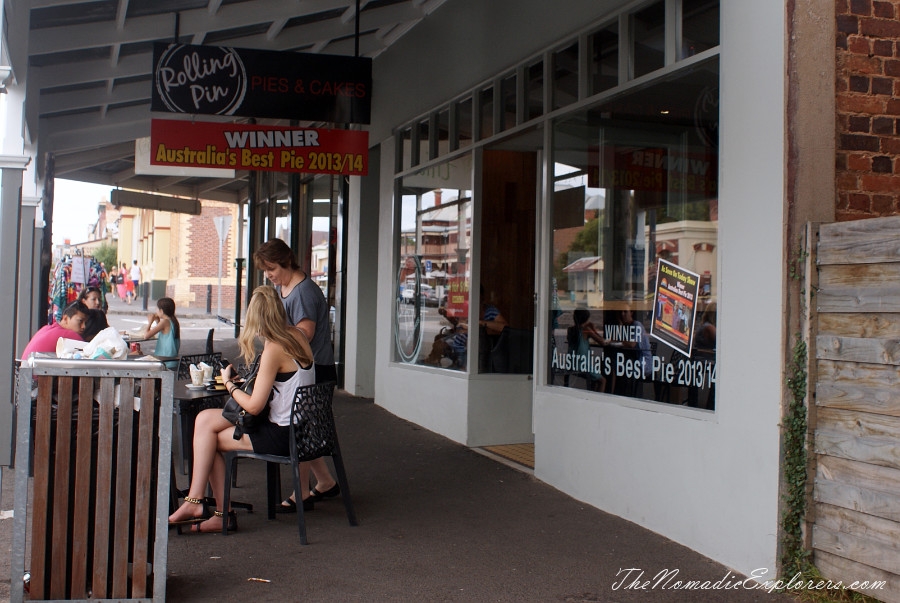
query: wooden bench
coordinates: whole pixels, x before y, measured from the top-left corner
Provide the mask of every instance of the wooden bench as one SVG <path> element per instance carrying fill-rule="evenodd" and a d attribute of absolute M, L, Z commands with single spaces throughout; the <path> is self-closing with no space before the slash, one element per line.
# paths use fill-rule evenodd
<path fill-rule="evenodd" d="M 17 395 L 16 477 L 14 527 L 11 567 L 11 601 L 22 601 L 27 536 L 30 530 L 30 600 L 103 600 L 164 601 L 166 569 L 172 426 L 173 374 L 163 364 L 131 361 L 104 361 L 35 359 L 33 368 L 24 363 L 19 372 Z M 29 454 L 33 454 L 32 505 L 28 508 Z"/>

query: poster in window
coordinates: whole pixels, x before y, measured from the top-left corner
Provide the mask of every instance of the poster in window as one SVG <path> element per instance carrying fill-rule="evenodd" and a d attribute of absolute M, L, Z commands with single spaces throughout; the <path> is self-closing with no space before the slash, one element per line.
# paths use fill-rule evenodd
<path fill-rule="evenodd" d="M 650 335 L 686 356 L 690 357 L 693 338 L 692 334 L 694 323 L 700 276 L 677 265 L 660 259 L 658 263 L 655 294 Z"/>

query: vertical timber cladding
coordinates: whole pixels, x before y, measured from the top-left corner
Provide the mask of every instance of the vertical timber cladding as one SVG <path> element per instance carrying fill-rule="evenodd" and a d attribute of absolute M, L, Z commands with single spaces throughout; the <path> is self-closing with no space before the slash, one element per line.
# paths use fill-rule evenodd
<path fill-rule="evenodd" d="M 884 601 L 900 602 L 900 407 L 900 216 L 821 225 L 817 247 L 818 289 L 811 297 L 817 319 L 816 354 L 815 482 L 814 487 L 812 541 L 815 564 L 825 577 L 845 583 L 866 580 L 886 580 L 885 589 L 861 591 Z"/>

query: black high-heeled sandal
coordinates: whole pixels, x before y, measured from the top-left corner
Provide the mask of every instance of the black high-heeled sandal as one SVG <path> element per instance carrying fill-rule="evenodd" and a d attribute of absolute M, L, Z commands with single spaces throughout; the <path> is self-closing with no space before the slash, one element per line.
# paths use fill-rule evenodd
<path fill-rule="evenodd" d="M 227 531 L 232 532 L 237 531 L 238 528 L 237 523 L 237 517 L 235 511 L 232 510 L 227 513 Z M 215 511 L 214 514 L 224 520 L 225 514 L 219 511 Z"/>
<path fill-rule="evenodd" d="M 237 523 L 237 517 L 234 511 L 227 512 L 227 531 L 232 532 L 237 531 L 238 528 Z M 201 524 L 198 524 L 192 527 L 192 531 L 196 533 L 213 534 L 221 532 L 221 527 L 214 530 L 206 530 L 202 529 Z M 221 518 L 225 521 L 226 514 L 220 511 L 213 511 L 214 515 Z"/>
<path fill-rule="evenodd" d="M 169 521 L 168 523 L 169 527 L 175 527 L 200 523 L 208 519 L 208 515 L 204 514 L 202 509 L 200 515 L 177 521 Z M 185 502 L 197 505 L 203 505 L 203 500 L 199 498 L 193 498 L 185 495 L 184 500 Z"/>

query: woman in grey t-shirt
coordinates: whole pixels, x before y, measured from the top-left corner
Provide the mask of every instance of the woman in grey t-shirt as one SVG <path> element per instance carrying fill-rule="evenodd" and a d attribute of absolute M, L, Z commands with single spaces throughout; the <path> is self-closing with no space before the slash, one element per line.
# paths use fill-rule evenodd
<path fill-rule="evenodd" d="M 300 267 L 290 247 L 280 239 L 273 239 L 261 245 L 254 254 L 254 261 L 257 268 L 263 271 L 279 293 L 287 315 L 288 323 L 294 325 L 306 335 L 314 354 L 316 383 L 336 381 L 337 377 L 330 334 L 329 308 L 322 291 Z M 322 457 L 306 463 L 300 463 L 301 472 L 312 471 L 317 484 L 303 498 L 304 510 L 313 510 L 315 501 L 338 496 L 340 489 Z M 280 513 L 296 512 L 295 493 L 276 509 Z"/>

